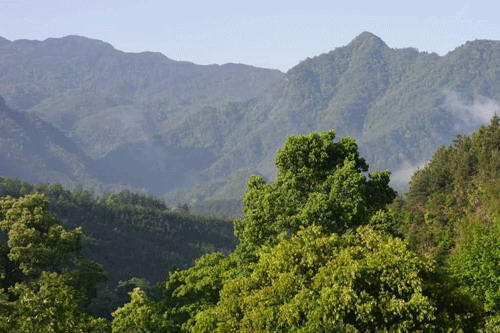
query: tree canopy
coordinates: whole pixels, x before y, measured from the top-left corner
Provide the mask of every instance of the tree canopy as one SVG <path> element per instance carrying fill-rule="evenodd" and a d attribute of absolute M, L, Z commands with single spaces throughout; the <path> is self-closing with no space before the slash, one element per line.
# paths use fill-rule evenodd
<path fill-rule="evenodd" d="M 101 266 L 94 262 L 86 260 L 81 253 L 81 228 L 70 231 L 65 230 L 56 218 L 48 213 L 48 203 L 42 194 L 33 194 L 17 199 L 6 197 L 0 199 L 0 230 L 6 237 L 6 241 L 2 241 L 1 252 L 2 262 L 0 280 L 1 309 L 0 316 L 4 330 L 15 332 L 108 332 L 108 324 L 105 320 L 92 317 L 86 308 L 96 293 L 98 283 L 105 280 L 105 273 Z"/>
<path fill-rule="evenodd" d="M 285 232 L 293 234 L 302 228 L 313 225 L 322 226 L 326 232 L 342 233 L 368 223 L 373 215 L 392 201 L 396 194 L 389 186 L 389 171 L 364 174 L 369 168 L 365 161 L 359 154 L 354 138 L 345 137 L 334 143 L 335 131 L 316 133 L 305 136 L 291 136 L 278 152 L 276 160 L 277 172 L 276 182 L 269 184 L 260 176 L 254 176 L 249 179 L 244 201 L 244 217 L 235 223 L 235 233 L 239 239 L 239 249 L 247 252 L 266 244 L 273 244 L 280 233 Z"/>

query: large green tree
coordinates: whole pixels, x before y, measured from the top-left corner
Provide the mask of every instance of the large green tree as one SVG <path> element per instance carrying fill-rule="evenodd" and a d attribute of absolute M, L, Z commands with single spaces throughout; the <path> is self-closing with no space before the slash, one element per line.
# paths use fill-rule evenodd
<path fill-rule="evenodd" d="M 65 230 L 56 218 L 47 212 L 48 203 L 42 194 L 34 194 L 18 199 L 7 197 L 0 199 L 0 230 L 2 234 L 1 254 L 0 283 L 2 295 L 0 313 L 2 323 L 8 331 L 23 332 L 103 332 L 108 330 L 109 326 L 104 320 L 95 318 L 88 314 L 86 307 L 96 293 L 97 283 L 105 279 L 104 271 L 97 263 L 85 260 L 81 252 L 81 228 L 70 231 Z"/>
<path fill-rule="evenodd" d="M 302 228 L 313 225 L 322 226 L 326 232 L 342 233 L 350 229 L 369 223 L 371 216 L 382 209 L 395 198 L 395 193 L 389 186 L 389 171 L 364 174 L 369 169 L 364 159 L 359 156 L 357 144 L 353 138 L 345 137 L 335 142 L 335 131 L 307 135 L 289 137 L 283 147 L 278 151 L 276 160 L 277 174 L 276 181 L 270 185 L 261 176 L 250 177 L 244 200 L 244 217 L 236 222 L 235 229 L 240 242 L 238 250 L 250 256 L 259 246 L 276 243 L 277 235 L 283 232 L 293 234 Z"/>
<path fill-rule="evenodd" d="M 316 225 L 300 231 L 289 239 L 285 234 L 275 247 L 264 246 L 259 252 L 259 258 L 250 275 L 237 277 L 225 284 L 221 292 L 221 299 L 217 306 L 199 313 L 193 332 L 366 332 L 398 332 L 464 330 L 471 331 L 478 323 L 477 308 L 439 275 L 431 259 L 421 257 L 409 249 L 404 241 L 367 226 L 361 227 L 355 232 L 340 236 L 334 233 L 326 233 Z"/>

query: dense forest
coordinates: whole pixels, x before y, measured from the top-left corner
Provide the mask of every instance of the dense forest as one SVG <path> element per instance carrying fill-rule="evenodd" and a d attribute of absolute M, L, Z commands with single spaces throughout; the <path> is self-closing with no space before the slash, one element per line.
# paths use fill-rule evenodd
<path fill-rule="evenodd" d="M 226 253 L 232 250 L 236 243 L 230 221 L 214 217 L 203 217 L 190 214 L 187 207 L 178 207 L 168 208 L 162 200 L 146 195 L 125 190 L 120 192 L 97 197 L 91 192 L 81 189 L 70 191 L 57 184 L 49 184 L 31 185 L 17 180 L 0 177 L 0 197 L 9 197 L 18 198 L 37 193 L 43 194 L 47 204 L 47 214 L 57 216 L 59 223 L 66 229 L 81 228 L 84 234 L 81 244 L 83 251 L 88 258 L 102 264 L 107 274 L 107 282 L 100 291 L 99 298 L 91 305 L 99 314 L 109 314 L 114 306 L 126 300 L 128 290 L 134 283 L 143 280 L 153 284 L 163 279 L 168 270 L 190 266 L 195 259 L 204 253 L 218 251 Z"/>
<path fill-rule="evenodd" d="M 431 331 L 494 332 L 500 324 L 499 300 L 500 260 L 500 120 L 496 115 L 490 122 L 469 136 L 458 136 L 452 146 L 438 148 L 430 162 L 413 175 L 408 193 L 400 195 L 389 186 L 390 171 L 371 172 L 353 137 L 337 138 L 334 131 L 290 136 L 276 155 L 277 178 L 271 182 L 258 175 L 249 177 L 243 201 L 243 216 L 233 223 L 237 242 L 230 236 L 231 226 L 227 221 L 192 216 L 182 211 L 183 207 L 169 210 L 161 200 L 127 191 L 97 197 L 84 190 L 68 191 L 57 185 L 34 186 L 8 179 L 1 181 L 0 228 L 2 235 L 0 278 L 0 330 L 8 332 L 395 332 Z M 113 311 L 111 321 L 94 308 L 106 276 L 106 269 L 111 280 L 123 279 L 116 292 L 132 289 L 129 302 Z M 145 277 L 155 282 L 162 273 L 164 281 L 155 286 L 140 278 L 125 280 L 129 277 Z M 193 257 L 197 257 L 194 266 L 185 267 Z"/>

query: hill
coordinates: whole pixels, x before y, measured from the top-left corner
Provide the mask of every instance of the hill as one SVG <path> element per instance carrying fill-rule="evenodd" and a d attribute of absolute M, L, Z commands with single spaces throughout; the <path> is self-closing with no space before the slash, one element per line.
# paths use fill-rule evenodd
<path fill-rule="evenodd" d="M 392 206 L 398 214 L 398 220 L 402 221 L 401 232 L 407 239 L 409 244 L 418 252 L 436 258 L 440 265 L 445 266 L 458 282 L 462 284 L 464 290 L 475 297 L 488 316 L 487 321 L 493 331 L 500 321 L 500 291 L 498 287 L 500 276 L 499 264 L 500 258 L 500 118 L 494 116 L 488 126 L 483 126 L 470 136 L 458 136 L 452 145 L 440 147 L 434 154 L 430 162 L 412 176 L 409 191 L 405 199 L 396 201 Z"/>
<path fill-rule="evenodd" d="M 110 284 L 115 284 L 121 280 L 125 281 L 133 277 L 144 278 L 152 282 L 156 282 L 165 277 L 167 270 L 191 265 L 194 259 L 207 252 L 214 251 L 226 252 L 232 249 L 235 245 L 231 221 L 213 217 L 201 217 L 182 211 L 169 209 L 161 200 L 141 194 L 125 191 L 98 197 L 91 192 L 80 189 L 70 191 L 57 184 L 45 184 L 33 185 L 9 178 L 0 178 L 0 197 L 11 196 L 16 198 L 37 192 L 45 194 L 49 202 L 50 212 L 58 217 L 65 228 L 70 229 L 81 227 L 86 235 L 85 250 L 90 258 L 102 264 L 108 273 Z"/>

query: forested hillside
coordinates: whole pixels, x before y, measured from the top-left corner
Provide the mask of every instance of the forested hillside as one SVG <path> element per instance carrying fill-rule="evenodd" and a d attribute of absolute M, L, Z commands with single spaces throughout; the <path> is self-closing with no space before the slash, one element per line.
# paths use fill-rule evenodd
<path fill-rule="evenodd" d="M 188 266 L 203 253 L 217 251 L 228 252 L 235 246 L 231 221 L 208 217 L 192 215 L 181 209 L 169 209 L 162 200 L 141 194 L 125 191 L 114 194 L 109 194 L 99 198 L 88 191 L 80 189 L 70 191 L 57 184 L 47 185 L 32 185 L 8 178 L 0 178 L 0 196 L 11 196 L 16 198 L 33 193 L 44 193 L 47 199 L 49 211 L 60 219 L 63 226 L 70 229 L 81 227 L 87 237 L 84 241 L 84 248 L 89 257 L 103 265 L 107 271 L 110 282 L 114 284 L 120 280 L 126 280 L 133 277 L 144 278 L 152 282 L 160 281 L 169 269 Z"/>
<path fill-rule="evenodd" d="M 30 112 L 53 125 L 72 139 L 87 155 L 96 160 L 100 181 L 106 183 L 116 183 L 145 188 L 156 193 L 163 193 L 175 187 L 194 183 L 198 171 L 209 166 L 215 158 L 212 151 L 178 143 L 165 141 L 161 135 L 186 119 L 196 110 L 204 109 L 209 113 L 212 106 L 223 103 L 243 101 L 258 95 L 281 78 L 282 72 L 237 64 L 201 66 L 186 62 L 172 60 L 159 53 L 148 52 L 138 53 L 126 53 L 115 49 L 108 43 L 77 36 L 68 36 L 63 38 L 50 38 L 44 41 L 19 40 L 10 42 L 4 39 L 0 46 L 0 94 L 11 109 Z"/>
<path fill-rule="evenodd" d="M 444 56 L 420 52 L 415 49 L 391 49 L 377 36 L 364 32 L 349 44 L 322 55 L 305 60 L 288 71 L 280 83 L 258 98 L 246 103 L 222 107 L 218 111 L 193 117 L 191 122 L 167 134 L 175 138 L 182 137 L 186 144 L 205 146 L 212 144 L 220 148 L 220 157 L 204 174 L 207 181 L 226 176 L 228 170 L 252 168 L 271 180 L 275 175 L 274 160 L 275 152 L 288 135 L 322 131 L 334 128 L 341 135 L 349 135 L 357 138 L 362 153 L 374 169 L 389 169 L 395 172 L 394 184 L 401 190 L 414 169 L 431 158 L 433 151 L 441 145 L 451 143 L 456 134 L 469 134 L 484 124 L 500 109 L 497 103 L 500 99 L 500 42 L 481 40 L 469 42 Z M 237 115 L 241 118 L 221 140 L 215 140 L 223 131 L 209 125 L 229 121 Z M 190 128 L 204 128 L 197 136 L 186 135 Z M 232 198 L 224 192 L 215 194 L 217 199 Z M 193 192 L 185 194 L 188 199 L 199 192 L 199 188 L 193 188 Z"/>
<path fill-rule="evenodd" d="M 168 201 L 188 204 L 201 212 L 238 212 L 246 178 L 254 172 L 272 180 L 275 175 L 274 155 L 287 136 L 335 128 L 340 135 L 354 136 L 360 144 L 361 152 L 374 169 L 388 168 L 394 171 L 393 184 L 403 190 L 412 171 L 427 161 L 438 146 L 451 143 L 456 134 L 468 134 L 487 122 L 499 108 L 497 102 L 500 98 L 500 42 L 484 40 L 468 42 L 443 56 L 414 49 L 392 49 L 375 35 L 365 32 L 345 46 L 301 62 L 286 73 L 241 65 L 203 66 L 172 60 L 158 53 L 147 52 L 136 54 L 122 52 L 103 42 L 75 36 L 37 41 L 1 41 L 0 46 L 0 91 L 10 108 L 34 113 L 60 130 L 93 160 L 99 183 L 125 185 L 146 189 L 158 195 L 166 194 Z"/>
<path fill-rule="evenodd" d="M 462 287 L 477 299 L 490 319 L 491 328 L 500 325 L 500 149 L 500 118 L 495 115 L 490 124 L 473 133 L 471 137 L 461 136 L 457 137 L 453 145 L 438 149 L 426 167 L 416 172 L 411 179 L 410 188 L 405 200 L 395 202 L 394 207 L 402 224 L 400 229 L 407 239 L 411 247 L 420 253 L 433 256 L 440 264 L 446 266 L 453 277 L 462 283 Z"/>
<path fill-rule="evenodd" d="M 97 197 L 91 192 L 80 189 L 70 191 L 57 184 L 35 186 L 12 179 L 0 177 L 0 197 L 9 196 L 17 198 L 35 193 L 42 193 L 48 201 L 47 212 L 57 217 L 64 228 L 69 229 L 81 228 L 84 234 L 81 241 L 83 253 L 90 259 L 102 265 L 106 273 L 106 283 L 99 286 L 99 298 L 92 303 L 93 312 L 108 316 L 112 310 L 126 301 L 128 292 L 134 285 L 153 285 L 165 277 L 169 270 L 188 267 L 202 254 L 217 251 L 230 252 L 236 244 L 231 221 L 213 217 L 205 217 L 193 215 L 183 209 L 169 209 L 163 201 L 149 196 L 128 191 Z"/>

